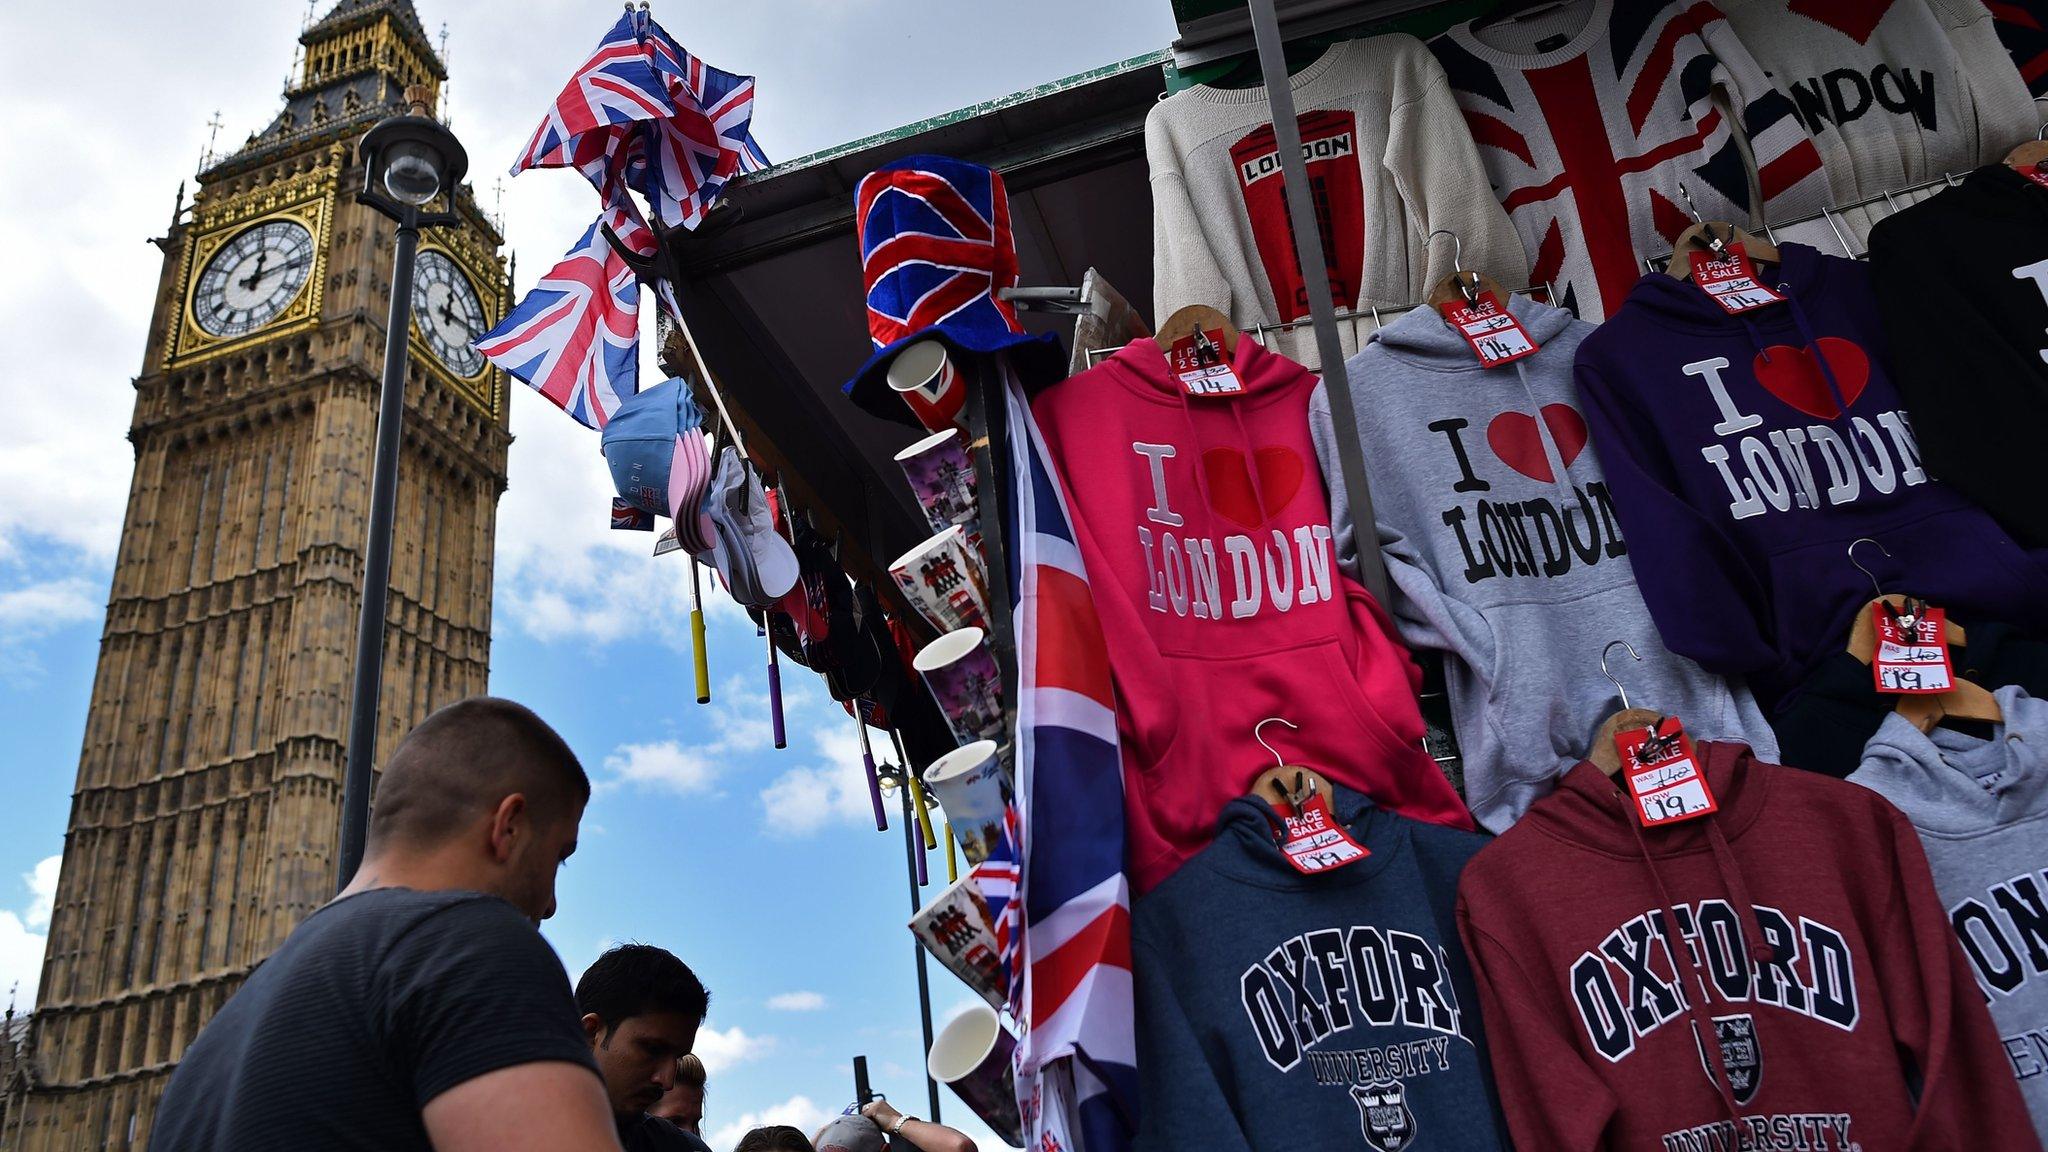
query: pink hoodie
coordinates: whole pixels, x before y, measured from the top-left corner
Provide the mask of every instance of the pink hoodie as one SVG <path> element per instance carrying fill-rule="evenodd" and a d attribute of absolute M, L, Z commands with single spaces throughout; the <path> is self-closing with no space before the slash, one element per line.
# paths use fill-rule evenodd
<path fill-rule="evenodd" d="M 1264 737 L 1292 763 L 1311 767 L 1412 818 L 1470 829 L 1471 816 L 1421 744 L 1423 727 L 1416 700 L 1419 672 L 1396 641 L 1381 607 L 1336 567 L 1327 499 L 1309 436 L 1307 408 L 1316 377 L 1247 337 L 1239 341 L 1233 365 L 1245 391 L 1229 398 L 1187 396 L 1154 341 L 1140 338 L 1094 368 L 1043 391 L 1032 405 L 1065 490 L 1110 653 L 1125 766 L 1130 869 L 1136 890 L 1148 891 L 1209 842 L 1222 809 L 1275 761 L 1253 738 L 1259 720 L 1278 716 L 1299 727 L 1268 726 Z"/>

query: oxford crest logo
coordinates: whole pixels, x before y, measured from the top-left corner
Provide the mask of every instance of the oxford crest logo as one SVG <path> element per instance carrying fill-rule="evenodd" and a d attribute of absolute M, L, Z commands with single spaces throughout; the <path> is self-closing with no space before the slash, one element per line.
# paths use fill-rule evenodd
<path fill-rule="evenodd" d="M 1732 1097 L 1738 1105 L 1746 1105 L 1753 1100 L 1759 1087 L 1762 1071 L 1761 1050 L 1753 1016 L 1747 1013 L 1713 1018 L 1715 1037 L 1720 1050 Z M 1703 1067 L 1711 1080 L 1713 1071 L 1703 1046 L 1700 1052 Z"/>
<path fill-rule="evenodd" d="M 1405 1101 L 1405 1087 L 1399 1082 L 1383 1081 L 1351 1087 L 1350 1094 L 1360 1111 L 1362 1131 L 1369 1146 L 1377 1152 L 1401 1152 L 1410 1146 L 1416 1135 L 1416 1117 Z"/>

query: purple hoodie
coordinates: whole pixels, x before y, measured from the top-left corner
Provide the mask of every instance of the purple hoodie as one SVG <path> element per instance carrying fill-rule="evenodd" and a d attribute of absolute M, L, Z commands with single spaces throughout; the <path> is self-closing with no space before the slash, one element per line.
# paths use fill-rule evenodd
<path fill-rule="evenodd" d="M 1782 702 L 1821 657 L 1845 644 L 1855 612 L 1876 593 L 1846 553 L 1852 540 L 1872 538 L 1855 556 L 1888 591 L 1919 595 L 1961 617 L 2009 621 L 2035 633 L 2048 628 L 2048 557 L 2022 550 L 1987 514 L 1925 471 L 1903 403 L 1886 369 L 1889 338 L 1941 340 L 1937 330 L 1888 334 L 1881 326 L 1866 266 L 1788 243 L 1772 280 L 1788 300 L 1734 317 L 1694 284 L 1661 274 L 1643 276 L 1620 309 L 1580 345 L 1574 373 L 1587 424 L 1628 540 L 1638 582 L 1667 647 L 1719 673 L 1745 675 L 1762 700 Z"/>

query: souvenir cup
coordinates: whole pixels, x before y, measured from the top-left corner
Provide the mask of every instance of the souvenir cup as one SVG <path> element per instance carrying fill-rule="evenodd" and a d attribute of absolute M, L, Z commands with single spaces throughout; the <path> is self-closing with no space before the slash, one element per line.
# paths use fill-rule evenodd
<path fill-rule="evenodd" d="M 1021 1118 L 1017 1104 L 1012 1059 L 1016 1043 L 993 1010 L 975 1005 L 947 1024 L 938 1035 L 928 1055 L 928 1070 L 933 1079 L 944 1082 L 998 1135 L 1014 1147 L 1023 1147 Z"/>
<path fill-rule="evenodd" d="M 971 552 L 978 557 L 983 555 L 977 491 L 977 478 L 964 438 L 950 427 L 904 449 L 895 456 L 935 533 L 957 525 L 963 529 Z"/>
<path fill-rule="evenodd" d="M 948 753 L 925 770 L 925 786 L 934 794 L 945 813 L 958 844 L 971 865 L 980 865 L 1001 841 L 1009 790 L 1003 772 L 997 743 L 982 739 Z"/>
<path fill-rule="evenodd" d="M 924 340 L 906 347 L 891 361 L 886 376 L 888 385 L 907 405 L 923 426 L 934 432 L 958 426 L 964 408 L 965 386 L 951 360 L 945 345 L 933 340 Z"/>
<path fill-rule="evenodd" d="M 941 632 L 962 628 L 985 626 L 987 597 L 978 558 L 968 550 L 963 529 L 953 525 L 929 538 L 893 562 L 889 570 L 913 607 Z"/>
<path fill-rule="evenodd" d="M 918 652 L 912 662 L 913 669 L 921 675 L 957 741 L 964 745 L 979 741 L 1001 741 L 1006 734 L 998 667 L 984 642 L 985 631 L 977 626 L 948 632 Z"/>
<path fill-rule="evenodd" d="M 914 915 L 908 925 L 920 942 L 938 961 L 991 1005 L 999 1008 L 1005 1000 L 998 946 L 987 906 L 970 876 L 950 885 Z"/>

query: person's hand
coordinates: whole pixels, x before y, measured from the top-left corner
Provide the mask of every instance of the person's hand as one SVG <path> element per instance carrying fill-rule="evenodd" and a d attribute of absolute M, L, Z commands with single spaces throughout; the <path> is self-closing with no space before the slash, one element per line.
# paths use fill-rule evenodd
<path fill-rule="evenodd" d="M 879 1098 L 861 1107 L 861 1114 L 872 1121 L 886 1133 L 891 1132 L 895 1124 L 902 1118 L 902 1114 L 885 1100 Z"/>

